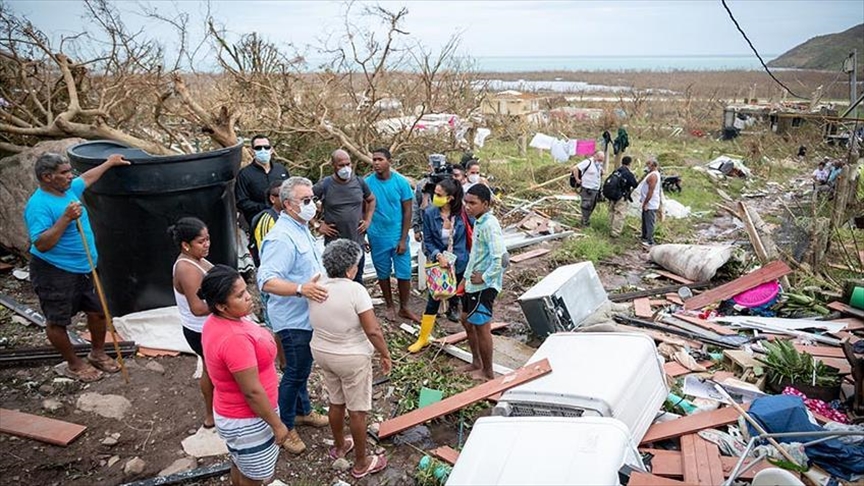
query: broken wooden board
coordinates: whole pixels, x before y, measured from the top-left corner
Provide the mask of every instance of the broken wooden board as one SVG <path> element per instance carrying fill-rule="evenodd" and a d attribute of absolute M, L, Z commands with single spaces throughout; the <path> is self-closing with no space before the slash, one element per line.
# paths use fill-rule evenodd
<path fill-rule="evenodd" d="M 652 474 L 635 471 L 631 473 L 628 484 L 628 486 L 670 486 L 685 485 L 686 483 L 662 477 Z"/>
<path fill-rule="evenodd" d="M 786 263 L 782 261 L 775 261 L 756 270 L 723 285 L 706 291 L 701 294 L 688 299 L 684 304 L 685 309 L 692 310 L 699 309 L 711 304 L 729 299 L 739 294 L 764 283 L 772 281 L 788 274 L 792 271 Z"/>
<path fill-rule="evenodd" d="M 640 452 L 646 452 L 652 454 L 653 458 L 651 459 L 652 473 L 658 476 L 670 477 L 676 479 L 683 478 L 683 460 L 681 451 L 658 449 L 643 449 L 639 448 Z M 752 479 L 756 473 L 764 469 L 776 467 L 766 461 L 763 461 L 737 476 L 740 479 Z M 728 478 L 738 461 L 738 457 L 720 456 L 724 477 Z"/>
<path fill-rule="evenodd" d="M 686 285 L 690 285 L 694 283 L 693 281 L 668 271 L 662 270 L 652 270 L 653 272 L 666 278 L 673 281 Z"/>
<path fill-rule="evenodd" d="M 737 411 L 731 407 L 725 407 L 719 409 L 694 415 L 682 417 L 671 421 L 651 425 L 640 443 L 644 444 L 694 433 L 704 429 L 730 424 L 738 419 L 739 415 Z M 749 404 L 745 404 L 741 406 L 745 411 L 749 408 Z"/>
<path fill-rule="evenodd" d="M 665 295 L 665 299 L 675 304 L 680 306 L 684 304 L 683 300 L 680 297 L 677 293 L 668 293 L 666 294 Z"/>
<path fill-rule="evenodd" d="M 634 307 L 634 313 L 636 317 L 650 319 L 653 317 L 653 312 L 651 311 L 650 300 L 646 297 L 642 298 L 638 298 L 633 301 Z"/>
<path fill-rule="evenodd" d="M 848 305 L 838 301 L 835 301 L 828 304 L 827 305 L 828 308 L 835 311 L 840 312 L 844 314 L 851 315 L 855 317 L 864 319 L 864 310 L 854 308 Z"/>
<path fill-rule="evenodd" d="M 654 307 L 655 306 L 659 306 L 664 307 L 670 304 L 670 302 L 665 299 L 650 299 L 649 302 L 650 306 Z"/>
<path fill-rule="evenodd" d="M 544 255 L 550 252 L 552 250 L 545 248 L 539 248 L 513 256 L 509 258 L 510 263 L 518 263 L 533 258 Z"/>
<path fill-rule="evenodd" d="M 430 451 L 431 454 L 445 462 L 451 465 L 455 465 L 456 461 L 457 461 L 459 456 L 459 452 L 448 446 L 442 446 Z"/>
<path fill-rule="evenodd" d="M 612 302 L 627 302 L 642 297 L 650 297 L 671 292 L 676 292 L 685 285 L 681 284 L 677 284 L 675 285 L 667 286 L 651 289 L 622 293 L 608 293 L 608 299 Z M 712 283 L 709 281 L 691 284 L 688 287 L 692 290 L 702 289 L 711 286 Z"/>
<path fill-rule="evenodd" d="M 844 330 L 852 332 L 857 331 L 864 330 L 864 322 L 861 318 L 853 317 L 846 317 L 848 318 L 834 319 L 829 322 L 842 323 L 846 325 Z"/>
<path fill-rule="evenodd" d="M 414 410 L 408 413 L 386 421 L 380 424 L 378 438 L 386 438 L 414 426 L 458 410 L 478 401 L 485 399 L 493 395 L 548 374 L 552 371 L 549 360 L 545 359 L 514 371 L 514 372 L 497 378 L 423 408 Z"/>
<path fill-rule="evenodd" d="M 688 484 L 697 484 L 703 486 L 715 486 L 723 483 L 724 475 L 718 446 L 703 439 L 696 434 L 689 434 L 681 437 L 681 450 L 683 465 L 684 482 Z"/>
<path fill-rule="evenodd" d="M 833 347 L 823 346 L 811 346 L 796 344 L 794 344 L 795 349 L 801 352 L 809 354 L 815 357 L 825 357 L 846 359 L 842 349 Z"/>
<path fill-rule="evenodd" d="M 434 340 L 437 342 L 443 344 L 454 344 L 458 343 L 467 339 L 467 333 L 463 331 L 453 334 L 451 334 L 442 338 Z M 504 322 L 493 322 L 490 326 L 492 331 L 503 328 L 508 326 L 508 324 Z"/>
<path fill-rule="evenodd" d="M 59 446 L 66 446 L 80 436 L 88 427 L 63 421 L 6 409 L 0 408 L 0 432 L 4 432 L 19 436 L 24 437 Z"/>
<path fill-rule="evenodd" d="M 691 370 L 676 361 L 665 362 L 664 367 L 665 374 L 673 378 L 691 373 L 695 373 L 696 371 Z M 713 363 L 710 361 L 703 361 L 697 363 L 706 368 L 710 367 Z"/>
<path fill-rule="evenodd" d="M 738 333 L 734 330 L 728 327 L 695 317 L 684 314 L 673 314 L 673 317 L 714 332 L 721 335 L 737 335 Z"/>
<path fill-rule="evenodd" d="M 157 349 L 138 346 L 138 355 L 145 357 L 174 357 L 179 356 L 180 352 L 171 350 Z"/>

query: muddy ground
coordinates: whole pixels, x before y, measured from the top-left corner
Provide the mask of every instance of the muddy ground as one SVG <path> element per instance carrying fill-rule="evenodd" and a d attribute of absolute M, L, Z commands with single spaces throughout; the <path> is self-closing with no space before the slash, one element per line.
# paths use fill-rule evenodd
<path fill-rule="evenodd" d="M 138 357 L 127 360 L 131 381 L 127 386 L 119 374 L 89 385 L 74 382 L 58 383 L 50 361 L 37 366 L 0 368 L 0 401 L 2 407 L 55 418 L 88 426 L 86 432 L 65 449 L 0 433 L 0 475 L 7 484 L 26 484 L 111 485 L 152 477 L 184 454 L 180 442 L 198 429 L 202 421 L 202 403 L 197 383 L 192 377 L 196 364 L 196 357 L 182 355 L 177 357 L 148 358 Z M 351 484 L 414 484 L 413 474 L 423 450 L 442 445 L 456 446 L 459 439 L 458 418 L 450 416 L 429 424 L 432 439 L 413 445 L 395 445 L 390 439 L 381 442 L 391 466 L 380 475 L 357 481 L 348 472 L 335 472 L 328 457 L 329 429 L 299 428 L 300 434 L 309 448 L 298 458 L 282 452 L 275 477 L 289 484 L 332 484 L 340 479 Z M 503 334 L 537 347 L 515 299 L 557 265 L 551 261 L 554 251 L 540 257 L 513 264 L 505 278 L 505 289 L 495 308 L 496 320 L 511 323 Z M 625 286 L 651 287 L 671 282 L 643 280 L 642 275 L 650 268 L 646 253 L 639 247 L 630 253 L 615 256 L 598 264 L 596 268 L 605 287 L 610 290 Z M 34 326 L 28 327 L 13 321 L 11 313 L 0 307 L 0 340 L 5 348 L 47 345 L 44 331 Z M 123 395 L 133 405 L 122 419 L 107 418 L 77 409 L 76 402 L 83 393 Z M 726 215 L 717 212 L 712 218 L 692 226 L 692 239 L 700 242 L 746 240 L 743 232 L 734 231 L 735 223 Z M 0 277 L 0 291 L 35 309 L 39 306 L 28 282 L 18 280 L 8 273 Z M 393 415 L 397 392 L 384 383 L 374 389 L 374 422 Z M 322 405 L 323 390 L 317 370 L 313 370 L 310 391 L 314 404 Z M 124 474 L 124 465 L 135 456 L 146 462 L 143 472 L 133 475 Z M 763 215 L 776 211 L 776 198 L 753 199 Z M 439 330 L 458 332 L 458 327 L 439 317 Z M 386 322 L 378 312 L 386 333 L 402 333 L 394 323 Z M 60 402 L 61 406 L 55 412 L 44 409 L 43 404 L 48 398 Z M 222 462 L 224 456 L 198 460 L 199 467 Z M 221 476 L 198 483 L 210 485 L 227 484 L 227 477 Z M 415 312 L 422 313 L 423 301 L 415 295 L 411 304 Z M 116 444 L 106 446 L 102 442 L 112 434 L 120 434 Z M 430 360 L 433 353 L 427 351 L 413 359 Z M 540 244 L 554 250 L 561 242 Z M 435 359 L 456 360 L 437 353 Z M 83 332 L 84 323 L 78 323 L 76 329 Z M 378 289 L 370 287 L 374 298 Z"/>

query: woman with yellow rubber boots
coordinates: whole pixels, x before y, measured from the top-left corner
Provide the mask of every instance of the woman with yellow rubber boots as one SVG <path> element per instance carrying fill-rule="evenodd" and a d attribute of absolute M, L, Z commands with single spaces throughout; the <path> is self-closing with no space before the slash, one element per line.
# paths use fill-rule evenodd
<path fill-rule="evenodd" d="M 464 271 L 467 265 L 470 247 L 470 235 L 472 222 L 462 208 L 462 200 L 463 194 L 461 186 L 452 179 L 448 178 L 440 181 L 435 187 L 431 205 L 425 209 L 422 215 L 423 235 L 423 250 L 429 262 L 438 263 L 442 268 L 455 273 L 457 284 L 462 281 Z M 433 297 L 430 292 L 422 319 L 420 335 L 417 341 L 409 347 L 409 352 L 416 353 L 428 345 L 430 337 L 441 302 Z M 459 322 L 458 304 L 459 298 L 454 296 L 448 300 L 447 318 L 453 322 Z"/>

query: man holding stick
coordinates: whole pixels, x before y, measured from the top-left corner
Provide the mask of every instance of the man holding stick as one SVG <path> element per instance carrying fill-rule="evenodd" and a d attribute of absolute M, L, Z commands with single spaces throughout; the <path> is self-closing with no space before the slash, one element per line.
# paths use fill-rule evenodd
<path fill-rule="evenodd" d="M 100 179 L 104 173 L 112 167 L 131 164 L 119 154 L 113 154 L 103 163 L 76 177 L 68 160 L 62 154 L 46 153 L 39 157 L 35 164 L 35 173 L 39 186 L 26 205 L 24 215 L 31 243 L 30 279 L 46 320 L 46 331 L 48 339 L 66 361 L 55 369 L 62 375 L 85 382 L 97 381 L 103 377 L 103 372 L 114 373 L 120 369 L 117 363 L 105 353 L 106 318 L 95 291 L 87 252 L 75 221 L 80 220 L 80 226 L 88 243 L 94 265 L 99 261 L 87 211 L 79 201 L 85 189 Z M 65 330 L 71 323 L 71 318 L 80 311 L 87 313 L 87 325 L 91 335 L 92 350 L 84 361 L 77 356 Z"/>

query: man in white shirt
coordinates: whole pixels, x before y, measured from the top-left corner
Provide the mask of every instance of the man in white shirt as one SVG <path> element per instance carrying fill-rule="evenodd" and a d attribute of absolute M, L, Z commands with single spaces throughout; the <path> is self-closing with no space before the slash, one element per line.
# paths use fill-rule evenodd
<path fill-rule="evenodd" d="M 582 226 L 586 227 L 590 225 L 590 218 L 596 206 L 599 197 L 603 174 L 605 155 L 603 151 L 597 151 L 594 156 L 583 161 L 572 168 L 572 174 L 577 186 L 581 185 L 580 194 L 581 200 Z"/>
<path fill-rule="evenodd" d="M 818 166 L 811 175 L 814 181 L 814 187 L 817 187 L 821 185 L 827 184 L 830 173 L 830 170 L 826 166 L 826 161 L 823 160 L 822 162 L 819 162 Z"/>
<path fill-rule="evenodd" d="M 648 159 L 647 164 L 649 172 L 640 185 L 640 200 L 642 212 L 642 216 L 641 241 L 643 246 L 650 247 L 655 244 L 654 237 L 657 210 L 660 208 L 661 194 L 660 174 L 658 170 L 658 162 L 653 159 Z"/>

